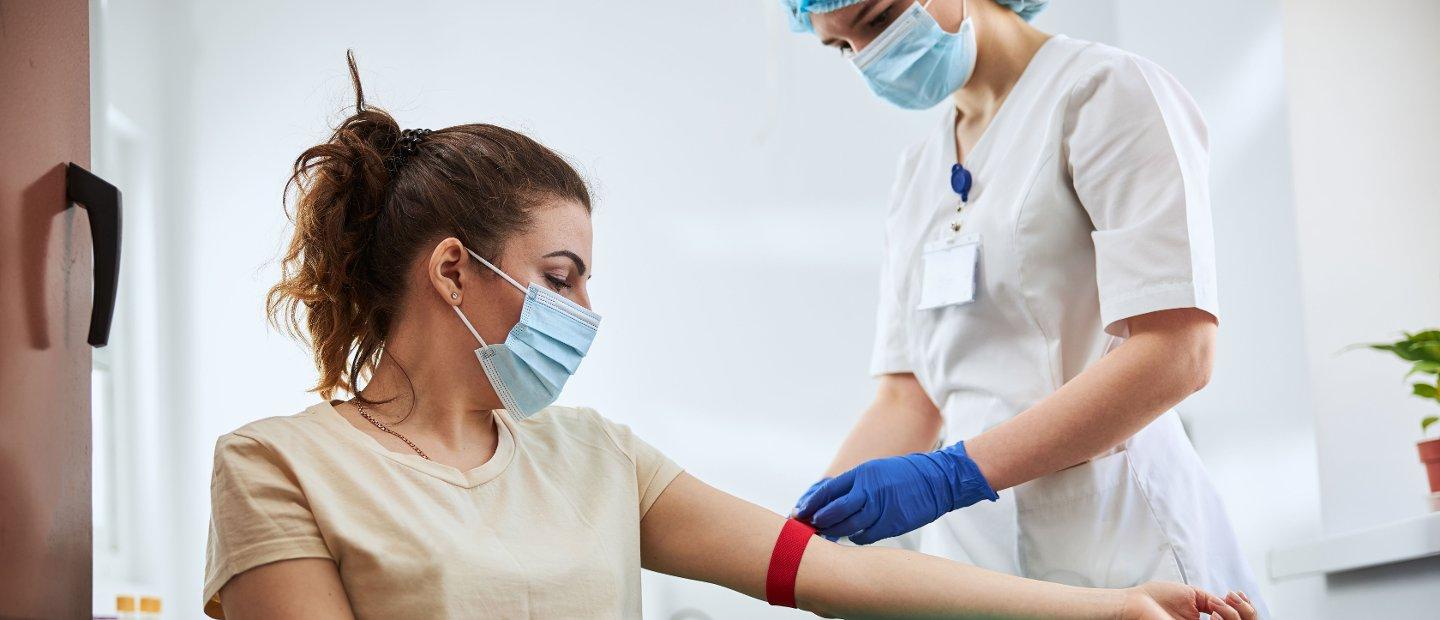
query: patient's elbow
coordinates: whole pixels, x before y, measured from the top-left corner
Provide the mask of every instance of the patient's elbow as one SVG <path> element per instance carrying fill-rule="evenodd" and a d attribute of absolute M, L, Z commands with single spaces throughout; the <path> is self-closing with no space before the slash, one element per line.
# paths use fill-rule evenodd
<path fill-rule="evenodd" d="M 1192 376 L 1192 393 L 1199 391 L 1208 385 L 1211 376 L 1212 365 L 1207 358 L 1205 363 L 1196 369 Z"/>
<path fill-rule="evenodd" d="M 1214 352 L 1215 347 L 1213 333 L 1203 333 L 1192 340 L 1183 358 L 1180 370 L 1182 383 L 1185 387 L 1185 395 L 1193 394 L 1207 386 L 1212 376 Z"/>

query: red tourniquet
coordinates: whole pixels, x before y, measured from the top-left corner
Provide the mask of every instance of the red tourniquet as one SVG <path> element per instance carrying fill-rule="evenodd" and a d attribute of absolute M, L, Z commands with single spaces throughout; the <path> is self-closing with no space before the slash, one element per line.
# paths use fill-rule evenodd
<path fill-rule="evenodd" d="M 815 530 L 811 526 L 792 518 L 785 522 L 773 550 L 766 578 L 766 597 L 768 604 L 796 608 L 795 591 L 795 584 L 800 564 L 806 547 Z"/>

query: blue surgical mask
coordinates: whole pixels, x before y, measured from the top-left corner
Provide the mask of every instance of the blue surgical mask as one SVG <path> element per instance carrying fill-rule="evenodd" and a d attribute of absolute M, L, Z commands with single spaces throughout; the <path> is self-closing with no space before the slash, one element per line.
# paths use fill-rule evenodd
<path fill-rule="evenodd" d="M 946 33 L 918 1 L 899 16 L 877 37 L 851 59 L 877 95 L 897 106 L 908 109 L 926 109 L 934 106 L 965 85 L 973 73 L 976 62 L 977 47 L 972 21 L 965 6 L 965 17 L 957 33 Z"/>
<path fill-rule="evenodd" d="M 538 412 L 555 401 L 569 377 L 574 374 L 596 335 L 600 316 L 553 291 L 533 283 L 527 288 L 474 252 L 466 250 L 478 261 L 502 277 L 525 296 L 519 322 L 510 330 L 504 343 L 488 345 L 456 305 L 451 306 L 481 346 L 475 352 L 487 377 L 506 410 L 519 421 Z"/>

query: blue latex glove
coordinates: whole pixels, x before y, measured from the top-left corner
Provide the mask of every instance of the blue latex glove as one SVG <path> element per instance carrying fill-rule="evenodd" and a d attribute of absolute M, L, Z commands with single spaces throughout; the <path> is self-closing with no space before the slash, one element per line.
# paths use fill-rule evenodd
<path fill-rule="evenodd" d="M 797 515 L 800 509 L 815 493 L 823 485 L 833 478 L 825 477 L 812 484 L 806 491 L 797 501 L 790 514 L 792 517 Z"/>
<path fill-rule="evenodd" d="M 831 480 L 821 482 L 819 488 L 803 497 L 796 517 L 809 523 L 825 536 L 848 536 L 852 542 L 863 545 L 909 532 L 933 521 L 949 511 L 968 506 L 984 499 L 993 501 L 999 498 L 975 463 L 967 454 L 962 441 L 942 450 L 871 460 Z"/>
<path fill-rule="evenodd" d="M 807 490 L 797 501 L 795 506 L 790 513 L 790 517 L 796 517 L 800 510 L 821 487 L 832 479 L 831 477 L 825 477 L 812 484 Z M 838 541 L 838 536 L 826 536 L 822 534 L 822 537 L 826 538 L 832 542 Z"/>

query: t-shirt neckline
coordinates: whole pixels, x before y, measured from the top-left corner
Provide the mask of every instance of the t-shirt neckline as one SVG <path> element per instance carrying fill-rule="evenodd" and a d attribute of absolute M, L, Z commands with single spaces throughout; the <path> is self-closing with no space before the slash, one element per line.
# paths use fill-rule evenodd
<path fill-rule="evenodd" d="M 517 452 L 515 432 L 508 414 L 503 410 L 495 410 L 490 414 L 495 419 L 498 437 L 496 451 L 485 463 L 464 472 L 454 467 L 423 458 L 416 454 L 399 452 L 389 449 L 374 438 L 357 428 L 348 420 L 329 402 L 323 402 L 316 406 L 319 419 L 346 441 L 374 452 L 394 462 L 411 468 L 462 488 L 475 488 L 497 478 L 507 469 Z"/>

